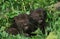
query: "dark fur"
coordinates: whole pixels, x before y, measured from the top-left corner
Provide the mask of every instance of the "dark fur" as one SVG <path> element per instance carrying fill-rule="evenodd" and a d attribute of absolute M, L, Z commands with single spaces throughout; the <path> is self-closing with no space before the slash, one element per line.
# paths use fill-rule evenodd
<path fill-rule="evenodd" d="M 41 9 L 43 8 L 37 8 L 39 9 L 32 10 L 30 11 L 30 15 L 24 14 L 19 14 L 19 15 L 14 17 L 14 21 L 11 27 L 7 29 L 8 34 L 9 33 L 16 34 L 14 33 L 19 34 L 17 33 L 23 34 L 27 36 L 36 35 L 31 33 L 33 32 L 39 27 L 42 31 L 43 35 L 45 32 L 45 26 L 46 28 L 45 24 L 46 22 L 45 21 L 46 17 L 46 13 L 45 10 Z M 39 25 L 39 26 L 38 27 L 38 25 Z"/>
<path fill-rule="evenodd" d="M 19 28 L 19 32 L 24 34 L 25 32 L 25 35 L 29 35 L 28 36 L 32 33 L 30 32 L 34 32 L 37 28 L 34 24 L 31 24 L 30 20 L 28 20 L 32 18 L 28 18 L 30 17 L 26 14 L 19 14 L 18 16 L 14 17 L 15 22 L 17 25 L 18 30 Z"/>
<path fill-rule="evenodd" d="M 19 33 L 17 29 L 15 28 L 9 27 L 11 28 L 9 28 L 5 31 L 9 34 L 16 35 Z"/>
<path fill-rule="evenodd" d="M 44 9 L 40 8 L 33 10 L 30 11 L 31 22 L 32 20 L 33 22 L 32 23 L 38 26 L 39 24 L 40 30 L 41 28 L 43 35 L 45 32 L 45 28 L 46 26 L 45 25 L 46 13 Z"/>
<path fill-rule="evenodd" d="M 18 30 L 17 25 L 14 20 L 12 24 L 12 25 L 5 30 L 8 34 L 16 35 L 19 34 L 19 30 Z"/>

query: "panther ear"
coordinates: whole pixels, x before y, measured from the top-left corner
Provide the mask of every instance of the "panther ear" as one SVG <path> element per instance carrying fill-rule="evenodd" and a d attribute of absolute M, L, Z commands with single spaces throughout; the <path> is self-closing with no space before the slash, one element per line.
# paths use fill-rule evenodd
<path fill-rule="evenodd" d="M 47 11 L 45 10 L 43 11 L 45 18 L 47 15 Z"/>
<path fill-rule="evenodd" d="M 31 13 L 35 10 L 33 10 L 31 8 L 30 13 Z"/>
<path fill-rule="evenodd" d="M 18 16 L 15 16 L 13 20 L 17 20 L 18 18 Z"/>

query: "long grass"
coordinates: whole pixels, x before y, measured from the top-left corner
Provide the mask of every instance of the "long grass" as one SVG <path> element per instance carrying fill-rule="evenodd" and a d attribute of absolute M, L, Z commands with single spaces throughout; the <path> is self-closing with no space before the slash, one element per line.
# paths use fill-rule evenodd
<path fill-rule="evenodd" d="M 60 15 L 59 17 L 60 11 L 54 9 L 53 6 L 56 2 L 59 2 L 56 0 L 0 0 L 0 39 L 60 39 Z M 35 9 L 40 7 L 40 8 L 44 8 L 46 10 L 47 14 L 47 20 L 46 18 L 47 28 L 44 30 L 46 30 L 46 34 L 45 35 L 41 34 L 39 30 L 37 30 L 37 36 L 27 37 L 23 36 L 19 34 L 15 36 L 14 35 L 10 35 L 4 31 L 4 30 L 12 24 L 12 20 L 14 16 L 16 16 L 21 13 L 23 13 L 21 14 L 25 13 L 29 14 L 31 9 Z M 49 35 L 47 35 L 47 32 L 50 31 Z"/>

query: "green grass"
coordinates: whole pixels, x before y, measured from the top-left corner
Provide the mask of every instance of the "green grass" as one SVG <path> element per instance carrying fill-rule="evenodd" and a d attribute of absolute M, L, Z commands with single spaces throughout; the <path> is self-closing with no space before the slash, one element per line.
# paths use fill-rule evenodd
<path fill-rule="evenodd" d="M 53 5 L 58 1 L 56 0 L 0 0 L 0 39 L 60 39 L 60 15 L 59 17 L 60 11 L 55 10 L 53 7 Z M 19 34 L 15 36 L 13 35 L 8 35 L 4 30 L 12 24 L 12 20 L 14 16 L 16 16 L 21 13 L 25 13 L 29 14 L 30 10 L 33 9 L 39 8 L 40 7 L 45 9 L 47 13 L 47 17 L 46 21 L 48 25 L 47 24 L 46 33 L 44 36 L 38 29 L 37 32 L 37 36 L 27 37 L 19 35 Z M 49 31 L 51 31 L 49 35 L 47 35 L 48 30 Z"/>

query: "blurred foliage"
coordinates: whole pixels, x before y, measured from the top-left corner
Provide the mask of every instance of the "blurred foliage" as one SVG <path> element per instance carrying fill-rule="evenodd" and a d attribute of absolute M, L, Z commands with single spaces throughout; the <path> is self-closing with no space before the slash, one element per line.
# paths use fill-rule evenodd
<path fill-rule="evenodd" d="M 53 5 L 57 2 L 59 1 L 55 0 L 0 0 L 0 39 L 45 39 L 45 38 L 48 39 L 60 39 L 59 35 L 60 37 L 60 11 L 55 10 L 53 7 Z M 27 37 L 22 36 L 18 34 L 19 35 L 15 35 L 17 36 L 7 34 L 4 30 L 11 25 L 13 20 L 14 16 L 16 16 L 21 13 L 23 14 L 24 13 L 29 14 L 31 12 L 29 11 L 33 9 L 40 8 L 38 7 L 43 8 L 45 9 L 47 13 L 47 17 L 46 22 L 48 23 L 47 26 L 46 31 L 46 35 L 39 34 L 41 33 L 38 31 L 37 32 L 38 35 L 37 36 Z M 48 36 L 47 34 L 48 31 L 52 31 L 51 32 Z M 53 34 L 53 32 L 54 32 L 54 33 Z M 46 37 L 47 37 L 48 38 L 46 38 Z"/>
<path fill-rule="evenodd" d="M 47 38 L 45 39 L 57 39 L 57 36 L 55 32 L 51 32 Z"/>

